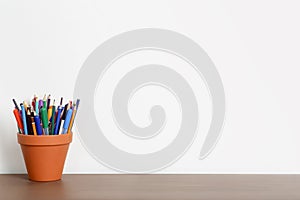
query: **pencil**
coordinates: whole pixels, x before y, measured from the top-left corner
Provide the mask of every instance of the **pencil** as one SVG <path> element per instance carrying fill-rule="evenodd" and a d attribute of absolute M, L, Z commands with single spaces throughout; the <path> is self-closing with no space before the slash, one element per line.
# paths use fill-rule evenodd
<path fill-rule="evenodd" d="M 49 121 L 52 115 L 52 106 L 50 106 L 48 110 L 48 121 Z"/>
<path fill-rule="evenodd" d="M 76 111 L 76 106 L 74 103 L 73 110 L 73 111 L 70 124 L 69 125 L 67 133 L 70 133 L 73 125 L 74 120 L 76 113 L 77 109 Z"/>
<path fill-rule="evenodd" d="M 37 134 L 36 127 L 34 120 L 34 117 L 31 117 L 32 125 L 33 133 L 36 137 Z"/>
<path fill-rule="evenodd" d="M 55 100 L 54 100 L 52 108 L 52 113 L 51 126 L 50 133 L 54 135 L 55 123 L 56 109 L 55 104 Z"/>
<path fill-rule="evenodd" d="M 23 101 L 23 105 L 25 109 L 26 113 L 28 109 L 28 105 L 26 101 Z"/>
<path fill-rule="evenodd" d="M 47 104 L 46 95 L 45 93 L 43 100 L 43 107 L 46 108 L 47 108 Z"/>

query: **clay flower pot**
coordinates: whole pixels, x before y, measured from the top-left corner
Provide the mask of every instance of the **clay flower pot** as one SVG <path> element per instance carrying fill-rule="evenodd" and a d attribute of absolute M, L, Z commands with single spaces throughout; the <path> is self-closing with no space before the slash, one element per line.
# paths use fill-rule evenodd
<path fill-rule="evenodd" d="M 29 135 L 17 134 L 18 139 L 18 143 L 20 144 L 22 151 L 28 174 L 30 180 L 37 181 L 55 181 L 61 179 L 65 161 L 68 150 L 69 145 L 72 140 L 72 132 L 67 134 L 55 135 L 43 135 L 39 136 Z"/>

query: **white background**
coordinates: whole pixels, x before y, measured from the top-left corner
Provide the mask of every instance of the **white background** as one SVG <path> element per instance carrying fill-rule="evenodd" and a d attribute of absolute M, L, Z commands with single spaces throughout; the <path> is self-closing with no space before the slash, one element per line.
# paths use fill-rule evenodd
<path fill-rule="evenodd" d="M 12 112 L 13 106 L 11 101 L 13 97 L 19 100 L 28 99 L 35 93 L 41 95 L 48 92 L 57 97 L 72 98 L 75 82 L 80 68 L 87 57 L 98 45 L 113 36 L 123 32 L 145 27 L 170 29 L 188 36 L 200 45 L 208 54 L 216 65 L 224 84 L 227 102 L 226 121 L 222 137 L 213 152 L 204 160 L 197 160 L 203 141 L 204 135 L 200 133 L 191 147 L 181 159 L 158 173 L 300 173 L 300 94 L 299 90 L 300 62 L 299 56 L 300 48 L 300 6 L 299 1 L 186 1 L 154 1 L 112 1 L 73 0 L 67 1 L 22 1 L 0 0 L 0 148 L 0 173 L 14 173 L 25 172 L 21 152 L 16 140 L 16 126 Z M 76 131 L 70 148 L 65 168 L 65 173 L 116 173 L 94 160 L 83 147 Z M 133 116 L 148 116 L 143 113 L 134 113 L 135 109 L 130 109 L 133 120 L 140 118 Z M 174 102 L 172 96 L 165 94 L 163 98 Z M 140 125 L 147 124 L 147 120 L 141 117 Z M 127 147 L 126 143 L 119 142 L 123 149 Z M 156 88 L 149 88 L 144 93 L 150 92 Z M 156 94 L 163 92 L 158 89 Z M 138 93 L 136 97 L 138 103 L 139 99 Z M 175 115 L 179 110 L 174 109 Z M 163 142 L 167 143 L 167 136 Z"/>

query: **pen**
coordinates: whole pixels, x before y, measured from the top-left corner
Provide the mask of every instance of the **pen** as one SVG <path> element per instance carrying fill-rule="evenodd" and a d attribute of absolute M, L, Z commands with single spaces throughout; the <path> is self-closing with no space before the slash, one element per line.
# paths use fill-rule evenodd
<path fill-rule="evenodd" d="M 16 107 L 13 112 L 16 119 L 19 130 L 19 133 L 24 133 L 24 130 L 21 117 L 19 112 Z"/>
<path fill-rule="evenodd" d="M 27 127 L 26 116 L 25 109 L 23 105 L 23 104 L 20 105 L 22 112 L 22 118 L 23 122 L 24 130 L 25 135 L 28 135 Z"/>
<path fill-rule="evenodd" d="M 32 126 L 31 119 L 30 109 L 29 108 L 27 109 L 26 118 L 28 133 L 29 135 L 33 135 L 33 130 Z"/>
<path fill-rule="evenodd" d="M 66 118 L 68 107 L 69 109 L 69 104 L 67 103 L 64 107 L 64 108 L 62 112 L 61 123 L 63 123 Z M 60 129 L 60 126 L 59 127 Z"/>
<path fill-rule="evenodd" d="M 80 103 L 80 99 L 77 99 L 76 104 L 76 109 L 78 110 L 79 105 Z"/>
<path fill-rule="evenodd" d="M 76 104 L 76 109 L 78 110 L 79 105 L 80 103 L 80 99 L 77 99 Z"/>
<path fill-rule="evenodd" d="M 64 124 L 65 119 L 66 119 L 67 112 L 69 104 L 68 103 L 63 107 L 62 112 L 61 116 L 62 114 L 58 129 L 58 133 L 59 135 L 61 125 Z"/>
<path fill-rule="evenodd" d="M 43 133 L 41 125 L 41 122 L 39 116 L 35 115 L 34 118 L 36 129 L 38 135 L 42 135 Z"/>
<path fill-rule="evenodd" d="M 69 104 L 66 104 L 64 108 L 62 116 L 62 120 L 65 120 L 66 119 L 67 111 L 69 107 Z"/>
<path fill-rule="evenodd" d="M 36 96 L 35 94 L 32 100 L 32 107 L 35 108 L 36 102 Z"/>
<path fill-rule="evenodd" d="M 61 97 L 60 104 L 61 107 L 63 103 L 63 97 Z"/>
<path fill-rule="evenodd" d="M 19 111 L 20 111 L 19 107 L 14 98 L 13 100 L 13 104 L 14 102 L 15 108 Z"/>
<path fill-rule="evenodd" d="M 39 98 L 35 97 L 35 112 L 38 116 L 39 114 L 39 104 L 38 99 Z"/>
<path fill-rule="evenodd" d="M 49 110 L 51 98 L 51 95 L 49 93 L 47 100 L 47 110 Z"/>
<path fill-rule="evenodd" d="M 67 133 L 70 122 L 71 121 L 72 113 L 73 112 L 72 109 L 69 109 L 67 112 L 65 120 L 63 126 L 62 134 L 66 134 Z"/>
<path fill-rule="evenodd" d="M 48 124 L 47 111 L 45 107 L 43 107 L 40 112 L 41 112 L 41 116 L 42 120 L 43 128 L 45 135 L 49 135 Z"/>
<path fill-rule="evenodd" d="M 56 135 L 59 134 L 59 130 L 61 117 L 61 114 L 63 107 L 59 106 L 58 109 L 56 120 L 55 130 L 54 134 Z"/>

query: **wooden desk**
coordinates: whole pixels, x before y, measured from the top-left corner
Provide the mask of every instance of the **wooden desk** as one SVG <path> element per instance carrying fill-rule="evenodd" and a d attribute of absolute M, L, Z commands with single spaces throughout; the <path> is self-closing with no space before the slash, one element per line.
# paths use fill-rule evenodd
<path fill-rule="evenodd" d="M 300 175 L 64 175 L 62 181 L 43 183 L 28 181 L 26 175 L 0 175 L 0 199 L 6 200 L 13 199 L 21 200 L 48 199 L 52 199 L 61 200 L 65 199 L 76 200 L 87 199 L 91 200 L 96 199 L 103 199 L 108 200 L 112 199 L 133 200 L 153 199 L 184 200 L 192 199 L 219 200 L 241 200 L 245 199 L 250 200 L 254 200 L 258 199 L 265 200 L 274 199 L 283 200 L 287 199 L 291 200 L 295 199 L 300 200 Z"/>

